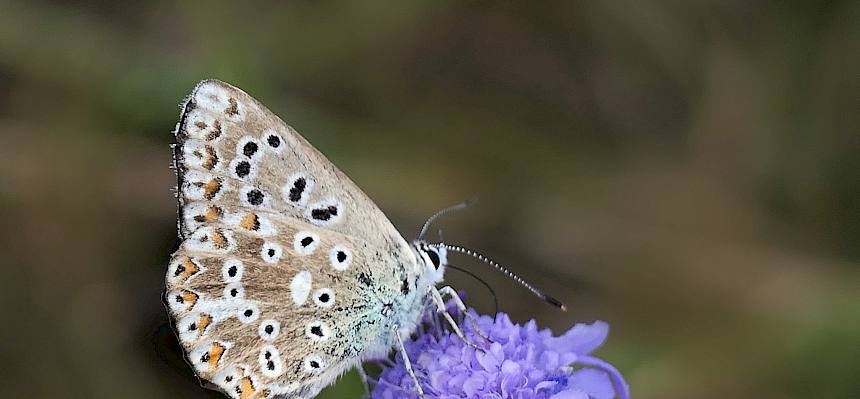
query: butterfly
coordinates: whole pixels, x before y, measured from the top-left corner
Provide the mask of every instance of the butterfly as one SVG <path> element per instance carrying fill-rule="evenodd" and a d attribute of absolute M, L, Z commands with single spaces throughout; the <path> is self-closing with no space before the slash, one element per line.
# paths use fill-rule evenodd
<path fill-rule="evenodd" d="M 198 376 L 235 398 L 275 397 L 311 397 L 366 358 L 385 355 L 414 330 L 421 316 L 433 302 L 430 293 L 443 276 L 446 259 L 446 248 L 406 241 L 377 206 L 344 174 L 294 130 L 248 94 L 224 82 L 209 80 L 199 83 L 185 103 L 176 129 L 175 166 L 178 176 L 179 234 L 183 242 L 168 264 L 166 298 L 181 344 Z"/>
<path fill-rule="evenodd" d="M 178 231 L 182 242 L 167 266 L 165 300 L 183 350 L 197 376 L 233 398 L 310 398 L 364 360 L 386 356 L 393 348 L 403 351 L 403 341 L 413 333 L 425 312 L 435 309 L 444 315 L 453 330 L 464 337 L 446 309 L 443 296 L 450 296 L 463 311 L 466 307 L 451 287 L 436 288 L 443 279 L 449 249 L 486 260 L 482 256 L 455 245 L 427 243 L 423 238 L 432 219 L 463 205 L 443 210 L 427 221 L 418 239 L 408 243 L 368 196 L 306 140 L 258 101 L 239 89 L 219 80 L 200 81 L 185 102 L 175 132 L 174 165 L 178 178 Z M 406 357 L 407 367 L 420 397 L 423 391 Z M 556 301 L 516 278 L 521 283 L 550 302 Z M 487 261 L 502 271 L 510 272 L 491 261 Z"/>

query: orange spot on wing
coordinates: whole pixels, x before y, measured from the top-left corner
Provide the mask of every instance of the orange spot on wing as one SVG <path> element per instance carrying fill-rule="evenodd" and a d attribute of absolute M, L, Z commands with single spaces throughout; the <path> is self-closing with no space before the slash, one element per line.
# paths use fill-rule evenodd
<path fill-rule="evenodd" d="M 212 200 L 215 196 L 221 189 L 221 178 L 214 178 L 204 185 L 204 197 L 208 200 Z"/>
<path fill-rule="evenodd" d="M 203 331 L 204 330 L 210 325 L 212 320 L 211 316 L 210 316 L 206 314 L 202 314 L 198 320 L 197 325 L 199 330 Z"/>
<path fill-rule="evenodd" d="M 238 110 L 238 103 L 236 99 L 232 97 L 231 96 L 228 100 L 229 106 L 225 109 L 225 113 L 229 116 L 237 115 L 239 113 Z"/>
<path fill-rule="evenodd" d="M 257 393 L 252 381 L 251 381 L 250 377 L 243 377 L 240 381 L 237 387 L 237 393 L 239 393 L 241 399 L 246 399 L 253 398 Z"/>
<path fill-rule="evenodd" d="M 221 230 L 216 230 L 211 233 L 213 243 L 217 249 L 223 249 L 227 248 L 228 244 L 228 240 L 224 234 Z"/>
<path fill-rule="evenodd" d="M 211 141 L 221 136 L 221 125 L 219 121 L 215 120 L 213 124 L 212 130 L 209 131 L 205 137 L 206 141 Z"/>
<path fill-rule="evenodd" d="M 177 268 L 176 272 L 174 276 L 180 279 L 185 280 L 199 272 L 200 268 L 190 257 L 185 257 L 181 264 Z"/>
<path fill-rule="evenodd" d="M 209 352 L 209 356 L 208 363 L 211 368 L 216 368 L 218 364 L 226 349 L 227 348 L 218 343 L 213 343 L 211 348 Z"/>
<path fill-rule="evenodd" d="M 199 297 L 198 295 L 193 292 L 186 290 L 184 290 L 181 294 L 183 301 L 183 303 L 189 303 L 188 310 L 192 310 L 194 306 Z"/>
<path fill-rule="evenodd" d="M 206 158 L 202 164 L 203 167 L 208 170 L 211 170 L 218 164 L 219 160 L 217 154 L 212 146 L 207 145 L 205 146 L 206 154 Z"/>
<path fill-rule="evenodd" d="M 217 220 L 223 213 L 222 209 L 216 206 L 211 206 L 203 213 L 195 216 L 194 220 L 200 223 L 207 222 L 211 222 Z"/>
<path fill-rule="evenodd" d="M 253 213 L 248 213 L 242 218 L 240 222 L 240 226 L 246 229 L 251 230 L 258 230 L 260 226 L 259 220 L 257 215 Z"/>

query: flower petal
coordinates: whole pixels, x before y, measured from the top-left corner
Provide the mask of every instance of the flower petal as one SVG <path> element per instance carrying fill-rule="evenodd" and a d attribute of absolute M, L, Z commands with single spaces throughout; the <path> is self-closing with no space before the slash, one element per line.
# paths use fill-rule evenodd
<path fill-rule="evenodd" d="M 546 345 L 560 352 L 572 352 L 581 355 L 588 354 L 601 345 L 608 335 L 609 327 L 607 323 L 598 320 L 591 324 L 578 323 L 570 330 L 560 337 L 551 337 L 546 340 Z"/>
<path fill-rule="evenodd" d="M 588 394 L 580 390 L 574 388 L 560 392 L 550 397 L 550 399 L 589 399 Z"/>

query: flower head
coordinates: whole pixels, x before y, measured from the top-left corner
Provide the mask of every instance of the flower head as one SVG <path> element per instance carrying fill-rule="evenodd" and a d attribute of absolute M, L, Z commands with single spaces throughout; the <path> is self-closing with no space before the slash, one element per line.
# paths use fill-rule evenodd
<path fill-rule="evenodd" d="M 629 398 L 628 387 L 620 373 L 609 364 L 589 354 L 603 343 L 608 333 L 608 325 L 600 320 L 591 324 L 577 324 L 563 335 L 554 337 L 548 329 L 538 330 L 534 320 L 522 325 L 512 323 L 507 314 L 499 313 L 496 317 L 480 316 L 470 309 L 480 329 L 492 342 L 487 344 L 475 331 L 470 322 L 460 323 L 466 338 L 487 350 L 482 352 L 466 344 L 456 335 L 431 324 L 429 330 L 419 332 L 417 338 L 404 344 L 417 376 L 428 398 L 598 399 Z M 371 397 L 375 399 L 418 398 L 413 380 L 404 367 L 401 355 L 397 354 L 395 364 L 384 369 Z"/>

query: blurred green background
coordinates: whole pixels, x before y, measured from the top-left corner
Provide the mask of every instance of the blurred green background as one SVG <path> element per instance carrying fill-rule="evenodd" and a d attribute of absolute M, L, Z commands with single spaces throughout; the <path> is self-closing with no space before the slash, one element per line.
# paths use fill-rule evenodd
<path fill-rule="evenodd" d="M 488 280 L 500 294 L 500 307 L 521 323 L 531 318 L 559 333 L 578 321 L 607 320 L 613 329 L 599 355 L 615 364 L 628 378 L 635 398 L 860 398 L 860 29 L 860 3 L 853 1 L 609 1 L 605 2 L 377 1 L 208 2 L 0 1 L 0 201 L 3 283 L 0 381 L 8 398 L 219 398 L 218 393 L 201 389 L 179 354 L 160 299 L 167 256 L 177 247 L 170 144 L 181 100 L 201 78 L 219 78 L 245 89 L 300 131 L 365 190 L 411 240 L 426 216 L 438 209 L 477 195 L 481 205 L 440 222 L 446 240 L 484 251 L 568 303 L 570 312 L 559 313 L 480 263 L 456 261 Z M 475 281 L 449 270 L 448 280 L 468 293 L 468 303 L 492 313 L 492 297 Z M 357 397 L 357 379 L 351 374 L 322 397 Z"/>

